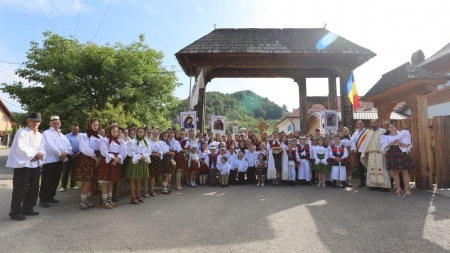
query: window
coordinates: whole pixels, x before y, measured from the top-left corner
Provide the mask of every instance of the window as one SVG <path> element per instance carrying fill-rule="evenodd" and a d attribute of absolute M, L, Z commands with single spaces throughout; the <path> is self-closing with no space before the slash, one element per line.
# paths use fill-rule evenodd
<path fill-rule="evenodd" d="M 3 116 L 2 119 L 3 122 L 7 122 L 6 116 Z"/>
<path fill-rule="evenodd" d="M 288 125 L 287 130 L 290 131 L 291 131 L 292 127 L 292 125 Z"/>

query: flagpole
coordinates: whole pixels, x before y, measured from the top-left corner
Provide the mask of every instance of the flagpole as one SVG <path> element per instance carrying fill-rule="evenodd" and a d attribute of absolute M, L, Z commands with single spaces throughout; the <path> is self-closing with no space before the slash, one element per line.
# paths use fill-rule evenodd
<path fill-rule="evenodd" d="M 188 95 L 188 100 L 187 111 L 190 111 L 191 95 L 191 87 L 192 77 L 190 77 L 190 83 Z"/>

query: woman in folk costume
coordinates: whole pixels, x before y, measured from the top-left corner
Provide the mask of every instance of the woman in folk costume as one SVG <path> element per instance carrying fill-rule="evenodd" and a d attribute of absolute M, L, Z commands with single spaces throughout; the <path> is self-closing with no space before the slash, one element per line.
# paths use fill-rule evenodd
<path fill-rule="evenodd" d="M 334 188 L 336 188 L 337 180 L 339 180 L 342 182 L 342 186 L 345 190 L 346 184 L 346 166 L 345 168 L 346 159 L 348 156 L 348 151 L 346 147 L 343 143 L 341 143 L 339 135 L 335 135 L 334 138 L 334 144 L 330 146 L 330 151 L 329 155 L 332 167 L 331 176 L 332 181 L 333 179 L 332 186 Z"/>
<path fill-rule="evenodd" d="M 188 162 L 188 166 L 190 174 L 190 186 L 193 187 L 197 187 L 196 183 L 195 182 L 196 178 L 196 174 L 197 174 L 200 167 L 200 161 L 196 146 L 192 146 L 190 149 L 189 157 Z"/>
<path fill-rule="evenodd" d="M 348 187 L 352 187 L 351 182 L 353 170 L 353 168 L 358 167 L 359 165 L 357 158 L 357 153 L 353 152 L 350 152 L 351 146 L 351 136 L 347 127 L 344 127 L 343 129 L 341 138 L 340 143 L 344 145 L 346 147 L 348 154 L 348 156 L 345 164 L 346 168 L 346 186 Z"/>
<path fill-rule="evenodd" d="M 174 154 L 174 153 L 169 150 L 171 148 L 164 142 L 168 140 L 168 133 L 166 132 L 162 133 L 163 140 L 160 140 L 160 133 L 159 128 L 155 128 L 152 132 L 152 136 L 149 145 L 152 152 L 151 157 L 151 161 L 153 161 L 149 164 L 150 172 L 150 196 L 156 196 L 156 193 L 154 192 L 154 188 L 156 180 L 162 174 L 162 186 L 163 188 L 161 192 L 163 194 L 170 194 L 170 190 L 168 188 L 168 181 L 170 177 L 171 168 L 172 168 L 171 160 Z"/>
<path fill-rule="evenodd" d="M 121 166 L 127 154 L 126 146 L 125 141 L 119 138 L 118 126 L 111 125 L 108 129 L 107 137 L 101 141 L 100 150 L 102 157 L 99 170 L 98 177 L 99 183 L 102 183 L 102 207 L 104 208 L 111 209 L 117 206 L 117 204 L 113 202 L 112 198 L 113 194 L 113 183 L 119 182 L 121 179 Z"/>
<path fill-rule="evenodd" d="M 201 148 L 202 149 L 198 150 L 198 153 L 200 161 L 199 176 L 200 185 L 205 185 L 208 172 L 208 166 L 205 162 L 205 160 L 210 153 L 210 152 L 207 147 L 207 143 L 203 143 L 205 142 L 201 143 Z"/>
<path fill-rule="evenodd" d="M 281 143 L 278 138 L 278 132 L 274 131 L 272 135 L 272 139 L 267 144 L 267 149 L 269 153 L 268 158 L 268 162 L 267 179 L 273 180 L 273 184 L 278 184 L 281 176 L 281 172 L 284 171 L 283 180 L 287 180 L 288 178 L 287 169 L 288 165 L 288 158 L 284 148 L 282 147 Z"/>
<path fill-rule="evenodd" d="M 329 151 L 328 147 L 325 147 L 325 140 L 323 137 L 319 137 L 318 141 L 318 145 L 314 147 L 314 158 L 315 164 L 314 168 L 318 173 L 318 183 L 317 187 L 326 187 L 326 182 L 327 174 L 330 170 L 330 168 L 328 165 Z"/>
<path fill-rule="evenodd" d="M 140 191 L 142 179 L 147 179 L 149 176 L 148 164 L 151 162 L 150 158 L 151 150 L 149 145 L 144 137 L 144 129 L 140 126 L 137 130 L 137 136 L 126 143 L 127 149 L 127 153 L 130 158 L 128 164 L 126 176 L 129 180 L 131 197 L 131 204 L 138 204 L 146 202 L 140 198 Z"/>
<path fill-rule="evenodd" d="M 196 133 L 194 129 L 190 129 L 188 132 L 188 137 L 186 141 L 184 142 L 185 141 L 179 142 L 186 151 L 186 160 L 188 160 L 190 151 L 193 146 L 198 147 L 198 146 L 200 142 L 199 141 L 196 137 Z M 185 172 L 184 173 L 185 177 L 185 181 L 186 185 L 190 186 L 190 175 L 189 166 L 186 166 Z"/>
<path fill-rule="evenodd" d="M 287 156 L 288 154 L 288 177 L 290 182 L 290 186 L 295 186 L 296 178 L 296 163 L 300 162 L 300 158 L 296 147 L 296 142 L 294 138 L 288 145 Z"/>
<path fill-rule="evenodd" d="M 299 164 L 298 173 L 298 179 L 300 180 L 300 184 L 303 185 L 307 185 L 311 186 L 311 178 L 310 157 L 310 146 L 307 142 L 307 140 L 306 136 L 301 136 L 300 139 L 300 143 L 297 147 L 297 152 L 299 155 L 300 160 Z"/>
<path fill-rule="evenodd" d="M 410 143 L 406 143 L 408 138 L 409 133 L 406 129 L 407 133 L 402 131 L 398 134 L 396 127 L 393 123 L 389 123 L 388 127 L 388 131 L 382 135 L 380 140 L 381 144 L 381 148 L 384 153 L 385 151 L 386 163 L 386 170 L 393 170 L 394 180 L 397 187 L 395 194 L 400 196 L 401 192 L 399 173 L 401 171 L 404 180 L 405 188 L 404 187 L 405 192 L 404 196 L 412 196 L 409 187 L 409 171 L 414 169 L 414 164 L 408 152 L 409 152 Z"/>
<path fill-rule="evenodd" d="M 166 189 L 169 190 L 165 192 L 163 187 L 162 193 L 165 194 L 170 194 L 171 190 L 169 189 L 172 176 L 172 172 L 176 170 L 176 163 L 174 159 L 175 154 L 176 150 L 172 149 L 170 145 L 170 135 L 172 134 L 172 130 L 169 128 L 161 134 L 160 137 L 162 145 L 166 144 L 165 145 L 165 152 L 163 158 L 163 160 L 164 166 L 160 172 L 163 176 L 163 185 L 165 181 L 167 184 Z M 167 178 L 164 178 L 164 175 L 167 175 Z"/>
<path fill-rule="evenodd" d="M 169 142 L 170 150 L 175 153 L 174 158 L 174 159 L 176 163 L 176 172 L 175 176 L 176 180 L 176 187 L 177 191 L 182 189 L 181 184 L 181 176 L 183 171 L 187 166 L 187 160 L 185 154 L 186 152 L 182 147 L 180 143 L 176 138 L 175 131 L 170 135 Z"/>
<path fill-rule="evenodd" d="M 97 119 L 94 118 L 89 121 L 87 128 L 86 133 L 79 133 L 77 138 L 79 143 L 80 152 L 82 153 L 79 162 L 78 166 L 76 170 L 75 175 L 77 181 L 81 181 L 81 198 L 80 209 L 85 210 L 95 206 L 91 201 L 91 196 L 93 188 L 93 182 L 97 181 L 98 168 L 100 164 L 100 146 L 102 137 L 98 135 L 99 123 Z"/>

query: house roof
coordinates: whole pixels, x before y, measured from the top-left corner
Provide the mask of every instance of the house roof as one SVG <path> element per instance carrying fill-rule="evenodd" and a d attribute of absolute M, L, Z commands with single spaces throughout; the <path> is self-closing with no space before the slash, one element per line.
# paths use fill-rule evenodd
<path fill-rule="evenodd" d="M 433 72 L 421 67 L 417 65 L 411 65 L 408 61 L 400 66 L 384 74 L 380 80 L 366 93 L 362 99 L 366 100 L 368 98 L 374 95 L 378 94 L 398 85 L 410 79 L 449 79 L 446 76 L 439 74 Z"/>
<path fill-rule="evenodd" d="M 450 55 L 450 43 L 447 44 L 447 45 L 443 47 L 443 48 L 427 59 L 423 61 L 416 65 L 423 67 L 436 61 L 448 55 Z"/>
<path fill-rule="evenodd" d="M 316 49 L 317 43 L 326 35 L 330 33 L 327 29 L 321 28 L 299 28 L 277 29 L 257 29 L 253 28 L 243 29 L 230 29 L 216 29 L 182 49 L 176 54 L 223 53 L 247 53 L 270 54 L 347 54 L 375 56 L 375 53 L 348 40 L 340 36 L 327 47 L 321 50 Z"/>
<path fill-rule="evenodd" d="M 7 116 L 11 118 L 12 114 L 0 98 L 0 105 L 1 109 L 5 112 Z"/>

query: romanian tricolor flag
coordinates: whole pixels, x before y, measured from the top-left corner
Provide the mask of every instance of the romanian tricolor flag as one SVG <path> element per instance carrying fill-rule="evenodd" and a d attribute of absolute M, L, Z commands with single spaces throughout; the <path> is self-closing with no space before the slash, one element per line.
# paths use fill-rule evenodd
<path fill-rule="evenodd" d="M 351 72 L 345 86 L 345 93 L 348 97 L 350 101 L 353 105 L 354 110 L 356 111 L 357 108 L 360 107 L 359 98 L 357 93 L 356 84 L 353 74 L 353 72 Z"/>

